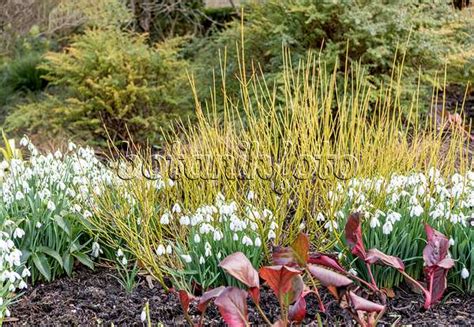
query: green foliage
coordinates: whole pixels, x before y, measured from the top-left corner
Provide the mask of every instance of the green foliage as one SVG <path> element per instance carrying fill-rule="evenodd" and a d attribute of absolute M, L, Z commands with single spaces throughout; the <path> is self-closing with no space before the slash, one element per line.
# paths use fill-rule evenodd
<path fill-rule="evenodd" d="M 137 277 L 139 269 L 135 261 L 130 269 L 128 254 L 119 249 L 116 255 L 116 269 L 118 276 L 114 276 L 123 288 L 128 294 L 132 293 L 135 288 L 137 284 Z"/>
<path fill-rule="evenodd" d="M 99 1 L 91 0 L 76 0 L 72 1 L 61 1 L 51 11 L 48 17 L 48 26 L 47 30 L 49 34 L 69 35 L 77 30 L 86 28 L 115 29 L 128 24 L 132 19 L 132 14 L 127 8 L 123 1 L 117 0 L 103 0 Z"/>
<path fill-rule="evenodd" d="M 52 135 L 62 130 L 73 133 L 78 137 L 89 142 L 104 144 L 108 132 L 113 141 L 129 140 L 128 131 L 135 141 L 143 142 L 148 139 L 152 142 L 160 140 L 160 128 L 167 130 L 171 128 L 171 120 L 184 116 L 185 110 L 189 105 L 182 91 L 186 82 L 186 62 L 177 59 L 176 42 L 161 43 L 154 48 L 146 44 L 144 36 L 128 34 L 117 30 L 87 30 L 84 35 L 79 35 L 65 52 L 59 53 L 50 52 L 45 57 L 45 63 L 40 67 L 48 72 L 44 76 L 53 88 L 43 102 L 22 105 L 6 120 L 10 129 L 27 128 L 28 132 L 42 131 Z"/>
<path fill-rule="evenodd" d="M 362 226 L 365 244 L 369 247 L 375 247 L 384 252 L 401 258 L 405 263 L 407 273 L 419 280 L 423 275 L 424 264 L 420 251 L 425 246 L 424 233 L 424 224 L 428 223 L 451 239 L 449 249 L 451 258 L 455 260 L 455 265 L 448 275 L 448 280 L 455 288 L 469 292 L 474 292 L 474 276 L 462 276 L 463 269 L 474 270 L 474 248 L 471 241 L 474 236 L 470 215 L 474 198 L 474 175 L 472 171 L 464 175 L 455 174 L 444 179 L 437 170 L 431 169 L 428 174 L 414 173 L 407 175 L 393 174 L 390 178 L 354 179 L 350 181 L 347 188 L 341 187 L 333 194 L 333 201 L 338 202 L 342 199 L 343 207 L 337 217 L 346 217 L 350 212 L 357 210 L 364 213 L 365 217 Z M 404 280 L 401 275 L 384 267 L 376 267 L 373 274 L 381 286 L 390 288 L 400 285 Z M 362 275 L 366 275 L 365 264 L 356 264 L 356 269 Z M 341 219 L 339 226 L 344 225 Z"/>
<path fill-rule="evenodd" d="M 11 91 L 9 92 L 28 91 L 38 91 L 43 89 L 46 85 L 46 81 L 41 77 L 45 72 L 38 67 L 42 60 L 42 53 L 32 52 L 23 56 L 15 58 L 15 59 L 5 64 L 3 71 L 1 85 Z"/>
<path fill-rule="evenodd" d="M 199 50 L 196 57 L 199 79 L 204 81 L 210 66 L 219 71 L 221 63 L 216 59 L 218 51 L 228 47 L 228 61 L 224 67 L 227 77 L 238 73 L 236 43 L 240 43 L 242 30 L 244 34 L 244 46 L 247 65 L 247 70 L 262 69 L 266 74 L 267 80 L 281 86 L 284 57 L 281 50 L 282 46 L 287 47 L 292 53 L 293 69 L 297 68 L 299 59 L 305 59 L 308 49 L 321 53 L 321 59 L 327 63 L 359 61 L 371 78 L 371 82 L 377 84 L 389 81 L 395 62 L 398 66 L 403 62 L 405 75 L 411 77 L 404 80 L 406 92 L 412 91 L 416 87 L 419 67 L 423 73 L 422 77 L 428 78 L 437 70 L 443 69 L 445 64 L 452 54 L 467 56 L 472 46 L 468 44 L 465 31 L 470 30 L 473 20 L 453 10 L 446 1 L 368 1 L 342 0 L 336 1 L 322 0 L 294 0 L 286 1 L 270 0 L 260 4 L 248 5 L 242 26 L 240 22 L 234 22 L 227 29 L 196 46 Z M 472 68 L 468 73 L 464 63 L 452 61 L 452 80 L 459 81 L 454 72 L 462 71 L 465 81 L 473 74 Z M 227 84 L 227 91 L 238 95 L 238 83 Z M 206 92 L 212 80 L 200 92 Z M 340 70 L 345 71 L 345 65 L 341 65 Z M 250 67 L 252 61 L 256 64 Z"/>
<path fill-rule="evenodd" d="M 43 155 L 25 138 L 19 143 L 28 147 L 30 159 L 26 161 L 14 159 L 9 162 L 3 161 L 1 165 L 1 179 L 0 189 L 3 195 L 0 204 L 0 222 L 10 221 L 22 231 L 16 233 L 15 245 L 22 253 L 22 261 L 31 271 L 31 279 L 33 283 L 40 279 L 49 281 L 65 273 L 71 275 L 75 260 L 93 269 L 93 263 L 88 255 L 90 251 L 90 241 L 85 233 L 81 219 L 86 219 L 92 214 L 89 210 L 90 190 L 94 188 L 94 181 L 105 176 L 100 164 L 90 149 L 80 149 L 73 151 L 73 144 L 70 152 L 64 156 L 59 150 L 54 154 Z"/>
<path fill-rule="evenodd" d="M 39 67 L 43 60 L 44 53 L 53 47 L 54 43 L 40 36 L 36 25 L 27 35 L 17 38 L 15 44 L 11 47 L 10 52 L 12 53 L 11 58 L 5 57 L 3 62 L 0 66 L 0 122 L 4 119 L 14 107 L 29 101 L 34 101 L 41 91 L 45 89 L 47 85 L 47 81 L 41 76 L 46 72 Z"/>

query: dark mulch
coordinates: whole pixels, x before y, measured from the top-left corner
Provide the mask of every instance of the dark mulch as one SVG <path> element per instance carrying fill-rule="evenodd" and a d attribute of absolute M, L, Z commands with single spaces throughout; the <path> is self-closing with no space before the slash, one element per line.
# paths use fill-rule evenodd
<path fill-rule="evenodd" d="M 75 273 L 73 277 L 60 279 L 48 284 L 42 284 L 28 290 L 12 308 L 13 321 L 9 325 L 104 325 L 108 326 L 112 323 L 116 325 L 142 325 L 139 317 L 145 304 L 149 300 L 152 323 L 161 322 L 165 325 L 184 325 L 185 321 L 177 297 L 166 292 L 157 284 L 152 290 L 146 280 L 142 278 L 132 294 L 126 294 L 113 275 L 113 270 L 100 269 L 92 273 L 84 269 Z M 389 309 L 382 319 L 382 323 L 390 324 L 394 323 L 403 324 L 443 326 L 452 325 L 474 325 L 474 296 L 467 295 L 450 297 L 429 311 L 422 310 L 422 296 L 401 290 L 397 290 L 395 299 L 389 300 Z M 327 314 L 319 314 L 324 325 L 339 325 L 354 326 L 353 320 L 325 293 L 321 293 L 327 308 Z M 269 317 L 276 318 L 279 312 L 277 302 L 269 290 L 263 290 L 261 304 Z M 308 318 L 304 323 L 309 325 L 318 312 L 316 298 L 308 295 Z M 206 320 L 209 325 L 223 325 L 216 308 L 211 304 Z M 249 312 L 251 322 L 255 324 L 264 324 L 250 303 Z M 191 308 L 191 314 L 197 318 L 197 309 Z"/>

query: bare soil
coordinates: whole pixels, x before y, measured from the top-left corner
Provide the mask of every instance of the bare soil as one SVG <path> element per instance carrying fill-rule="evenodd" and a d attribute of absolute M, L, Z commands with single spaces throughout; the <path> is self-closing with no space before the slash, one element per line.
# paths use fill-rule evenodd
<path fill-rule="evenodd" d="M 69 325 L 82 326 L 115 325 L 119 326 L 142 325 L 140 315 L 147 300 L 150 306 L 151 321 L 155 324 L 160 322 L 167 326 L 186 325 L 177 296 L 166 291 L 156 283 L 152 289 L 144 277 L 140 277 L 137 287 L 130 295 L 126 293 L 114 276 L 114 271 L 102 268 L 94 272 L 81 268 L 71 277 L 62 278 L 48 284 L 40 284 L 29 289 L 12 308 L 12 318 L 6 325 L 13 326 L 33 325 L 38 326 L 60 326 Z M 402 289 L 397 289 L 395 298 L 389 300 L 387 313 L 382 318 L 381 324 L 446 326 L 451 325 L 474 325 L 474 295 L 450 295 L 437 305 L 428 311 L 423 310 L 421 296 Z M 355 326 L 354 322 L 348 314 L 340 308 L 330 295 L 323 292 L 322 296 L 327 308 L 327 313 L 318 313 L 324 326 L 332 325 Z M 276 320 L 279 314 L 277 301 L 269 289 L 263 289 L 261 302 L 264 310 L 271 319 Z M 308 313 L 304 325 L 318 325 L 314 320 L 318 312 L 317 300 L 310 295 L 307 299 Z M 207 313 L 207 325 L 217 326 L 224 325 L 215 307 L 211 304 Z M 249 314 L 252 324 L 263 326 L 263 322 L 249 300 Z M 191 307 L 191 314 L 198 321 L 198 313 L 195 307 Z"/>

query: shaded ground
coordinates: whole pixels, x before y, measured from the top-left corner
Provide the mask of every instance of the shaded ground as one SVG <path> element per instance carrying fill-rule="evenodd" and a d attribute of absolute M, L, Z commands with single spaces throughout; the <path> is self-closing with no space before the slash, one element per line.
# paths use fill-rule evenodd
<path fill-rule="evenodd" d="M 151 289 L 145 279 L 141 279 L 137 287 L 132 294 L 126 294 L 113 275 L 113 271 L 102 269 L 92 273 L 84 269 L 75 273 L 73 277 L 60 279 L 49 284 L 39 285 L 29 290 L 12 309 L 12 321 L 8 325 L 20 326 L 25 325 L 43 326 L 48 325 L 106 325 L 142 325 L 139 317 L 145 304 L 149 300 L 152 323 L 162 322 L 165 326 L 185 324 L 179 302 L 175 295 L 167 293 L 157 285 Z M 443 326 L 452 325 L 474 325 L 474 296 L 467 295 L 449 298 L 429 311 L 422 310 L 422 301 L 421 296 L 401 290 L 397 290 L 395 299 L 390 300 L 388 311 L 382 319 L 384 323 Z M 324 302 L 327 306 L 327 314 L 320 314 L 323 325 L 341 325 L 350 326 L 354 325 L 351 319 L 328 295 L 323 293 Z M 264 290 L 262 294 L 262 304 L 269 317 L 278 317 L 278 304 L 270 291 Z M 209 307 L 206 321 L 210 326 L 223 325 L 214 306 Z M 314 297 L 308 296 L 308 319 L 305 323 L 310 323 L 317 313 L 317 305 Z M 264 324 L 251 305 L 249 311 L 251 323 Z M 190 313 L 197 316 L 197 311 L 193 308 Z"/>

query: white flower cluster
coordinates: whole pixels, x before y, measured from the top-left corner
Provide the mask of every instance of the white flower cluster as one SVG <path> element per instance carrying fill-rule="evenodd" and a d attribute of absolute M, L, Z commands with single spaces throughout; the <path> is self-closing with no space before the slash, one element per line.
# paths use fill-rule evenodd
<path fill-rule="evenodd" d="M 202 251 L 193 251 L 200 253 L 196 259 L 203 265 L 209 257 L 214 256 L 218 259 L 223 258 L 229 248 L 239 248 L 245 253 L 245 249 L 257 248 L 260 249 L 264 240 L 262 238 L 269 240 L 276 237 L 275 231 L 278 227 L 272 212 L 267 209 L 261 211 L 249 204 L 239 210 L 238 204 L 233 201 L 227 201 L 221 193 L 217 195 L 214 205 L 204 205 L 200 207 L 191 215 L 181 215 L 182 210 L 179 204 L 175 204 L 171 211 L 166 212 L 160 219 L 161 224 L 168 224 L 172 218 L 176 218 L 179 222 L 181 226 L 190 228 L 191 243 L 193 243 L 193 249 L 202 248 Z M 182 254 L 181 257 L 187 263 L 192 262 L 192 256 L 188 254 Z M 164 246 L 160 245 L 157 250 L 157 254 L 164 254 Z"/>
<path fill-rule="evenodd" d="M 69 144 L 69 153 L 63 154 L 58 151 L 43 156 L 25 136 L 19 143 L 30 151 L 31 157 L 28 161 L 14 159 L 9 162 L 5 161 L 1 163 L 4 179 L 0 187 L 1 203 L 7 210 L 14 206 L 20 201 L 29 199 L 34 203 L 42 203 L 47 210 L 54 214 L 65 215 L 64 210 L 87 217 L 91 216 L 89 209 L 91 202 L 91 192 L 100 193 L 100 186 L 106 183 L 110 184 L 116 176 L 99 161 L 91 148 L 77 148 L 73 143 Z"/>
<path fill-rule="evenodd" d="M 438 170 L 431 168 L 427 174 L 419 173 L 414 173 L 407 176 L 395 174 L 388 179 L 381 178 L 367 179 L 352 179 L 348 184 L 347 189 L 339 185 L 334 198 L 342 200 L 345 211 L 356 211 L 363 212 L 370 221 L 371 228 L 382 228 L 384 234 L 390 234 L 397 223 L 403 224 L 402 218 L 415 218 L 422 217 L 433 220 L 441 220 L 455 224 L 460 224 L 466 227 L 474 222 L 470 220 L 474 205 L 474 172 L 470 171 L 464 175 L 454 174 L 448 179 L 443 178 Z M 345 217 L 341 210 L 338 215 Z"/>
<path fill-rule="evenodd" d="M 22 252 L 16 248 L 12 238 L 22 238 L 24 235 L 24 231 L 17 227 L 14 227 L 14 221 L 6 220 L 2 226 L 2 231 L 0 231 L 0 320 L 9 315 L 8 305 L 14 300 L 13 293 L 16 291 L 28 287 L 23 279 L 31 275 L 28 269 L 22 266 L 21 259 Z M 14 232 L 7 232 L 12 230 Z"/>

